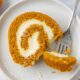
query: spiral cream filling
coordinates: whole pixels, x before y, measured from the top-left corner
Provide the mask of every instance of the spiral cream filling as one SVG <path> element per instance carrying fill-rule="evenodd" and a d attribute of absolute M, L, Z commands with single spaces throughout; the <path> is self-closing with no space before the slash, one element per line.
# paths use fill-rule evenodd
<path fill-rule="evenodd" d="M 25 50 L 21 47 L 21 37 L 26 29 L 30 27 L 30 26 L 34 24 L 41 25 L 42 25 L 45 32 L 47 33 L 49 39 L 50 41 L 53 37 L 54 36 L 52 31 L 50 27 L 48 25 L 47 26 L 45 22 L 34 19 L 30 19 L 30 20 L 23 22 L 20 26 L 16 34 L 17 36 L 17 42 L 18 48 L 20 52 L 20 54 L 26 58 L 27 57 L 31 56 L 32 54 L 36 54 L 35 53 L 39 48 L 40 46 L 38 40 L 37 41 L 39 34 L 39 32 L 35 32 L 28 40 L 29 46 L 29 48 Z"/>

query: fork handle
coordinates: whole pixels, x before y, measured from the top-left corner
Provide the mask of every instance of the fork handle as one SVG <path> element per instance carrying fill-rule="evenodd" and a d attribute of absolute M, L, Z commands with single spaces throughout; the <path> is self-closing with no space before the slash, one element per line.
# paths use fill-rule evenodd
<path fill-rule="evenodd" d="M 74 19 L 77 13 L 77 10 L 80 0 L 76 0 L 75 3 L 75 4 L 72 17 L 70 22 L 69 27 L 67 31 L 68 32 L 70 32 L 70 29 Z"/>

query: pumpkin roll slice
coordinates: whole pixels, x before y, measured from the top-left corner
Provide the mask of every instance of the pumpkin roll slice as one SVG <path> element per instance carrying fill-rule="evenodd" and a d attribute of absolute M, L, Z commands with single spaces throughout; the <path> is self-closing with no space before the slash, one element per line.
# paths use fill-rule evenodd
<path fill-rule="evenodd" d="M 9 28 L 8 35 L 9 47 L 10 53 L 15 63 L 16 62 L 18 64 L 20 64 L 26 67 L 28 66 L 32 66 L 35 62 L 39 60 L 40 56 L 42 56 L 44 52 L 48 46 L 51 42 L 51 40 L 56 40 L 62 36 L 62 32 L 59 26 L 58 25 L 52 18 L 45 14 L 38 12 L 27 12 L 25 13 L 20 15 L 14 19 Z"/>
<path fill-rule="evenodd" d="M 56 52 L 45 52 L 44 55 L 44 60 L 47 65 L 53 68 L 63 72 L 71 71 L 76 63 L 77 63 L 77 61 L 75 57 L 66 55 L 65 54 L 61 54 Z"/>

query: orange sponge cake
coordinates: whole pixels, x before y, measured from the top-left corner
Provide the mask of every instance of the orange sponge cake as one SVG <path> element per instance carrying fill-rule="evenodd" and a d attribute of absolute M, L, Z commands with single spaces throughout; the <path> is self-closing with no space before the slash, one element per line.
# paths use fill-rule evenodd
<path fill-rule="evenodd" d="M 72 70 L 77 61 L 75 57 L 70 56 L 70 57 L 67 55 L 62 54 L 55 52 L 45 52 L 44 55 L 44 59 L 45 63 L 55 69 L 57 69 L 63 72 L 70 71 Z"/>
<path fill-rule="evenodd" d="M 10 26 L 8 33 L 9 49 L 12 57 L 15 63 L 16 62 L 18 64 L 20 64 L 26 67 L 26 66 L 30 66 L 34 64 L 35 62 L 39 60 L 40 56 L 43 55 L 44 52 L 48 46 L 51 42 L 51 40 L 56 40 L 62 36 L 62 32 L 59 26 L 58 25 L 52 18 L 45 14 L 38 12 L 28 12 L 23 14 L 22 14 L 17 17 L 16 18 L 12 23 Z"/>

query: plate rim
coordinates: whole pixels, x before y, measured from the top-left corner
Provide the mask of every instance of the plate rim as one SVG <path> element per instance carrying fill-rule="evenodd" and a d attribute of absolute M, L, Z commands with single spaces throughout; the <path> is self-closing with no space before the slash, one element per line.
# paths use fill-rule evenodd
<path fill-rule="evenodd" d="M 4 11 L 0 17 L 0 22 L 1 20 L 4 16 L 5 16 L 7 12 L 13 8 L 13 7 L 18 5 L 19 4 L 23 2 L 25 2 L 25 0 L 22 1 L 18 1 L 20 2 L 15 3 L 10 6 Z M 62 7 L 66 8 L 71 14 L 73 12 L 71 8 L 66 5 L 62 2 L 58 0 L 50 0 L 56 2 L 58 4 L 62 5 Z M 67 79 L 71 79 L 79 72 L 80 68 L 80 65 L 73 75 L 69 76 L 69 78 Z M 0 66 L 1 71 L 2 70 L 4 76 L 5 74 L 5 78 L 9 78 L 7 79 L 12 80 L 10 76 L 6 73 L 4 71 Z M 77 18 L 80 22 L 80 17 L 78 16 L 77 17 Z M 26 0 L 27 1 L 29 0 Z"/>

